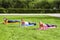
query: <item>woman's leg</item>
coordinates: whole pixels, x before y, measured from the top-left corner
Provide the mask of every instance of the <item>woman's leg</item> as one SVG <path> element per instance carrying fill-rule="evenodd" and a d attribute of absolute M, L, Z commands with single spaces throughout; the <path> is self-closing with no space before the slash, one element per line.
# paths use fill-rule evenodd
<path fill-rule="evenodd" d="M 46 27 L 51 27 L 53 26 L 49 24 L 45 24 L 48 26 Z"/>
<path fill-rule="evenodd" d="M 30 23 L 29 21 L 29 25 L 36 25 L 36 23 Z"/>
<path fill-rule="evenodd" d="M 8 23 L 12 23 L 16 21 L 13 20 L 8 20 Z"/>
<path fill-rule="evenodd" d="M 57 25 L 52 25 L 52 27 L 57 27 Z"/>
<path fill-rule="evenodd" d="M 56 28 L 57 26 L 56 25 L 46 24 L 48 28 Z"/>

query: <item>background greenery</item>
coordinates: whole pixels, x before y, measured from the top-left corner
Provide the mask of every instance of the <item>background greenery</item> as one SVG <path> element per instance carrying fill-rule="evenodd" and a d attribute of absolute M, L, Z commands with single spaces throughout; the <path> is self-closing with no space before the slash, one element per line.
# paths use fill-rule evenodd
<path fill-rule="evenodd" d="M 0 36 L 0 40 L 59 40 L 60 38 L 60 19 L 55 17 L 45 16 L 0 16 Z M 37 25 L 36 26 L 26 27 L 26 28 L 21 26 L 21 25 L 18 24 L 20 23 L 16 23 L 12 24 L 14 23 L 8 24 L 6 25 L 1 23 L 2 21 L 3 23 L 3 18 L 6 17 L 10 20 L 21 20 L 21 18 L 24 18 L 25 21 L 36 22 Z M 57 26 L 58 27 L 54 29 L 42 30 L 34 30 L 35 27 L 35 29 L 39 28 L 39 24 L 37 24 L 41 21 L 45 23 L 52 24 L 56 24 Z"/>
<path fill-rule="evenodd" d="M 0 13 L 3 13 L 1 12 L 6 13 L 23 13 L 21 12 L 26 13 L 60 13 L 60 0 L 0 0 Z"/>

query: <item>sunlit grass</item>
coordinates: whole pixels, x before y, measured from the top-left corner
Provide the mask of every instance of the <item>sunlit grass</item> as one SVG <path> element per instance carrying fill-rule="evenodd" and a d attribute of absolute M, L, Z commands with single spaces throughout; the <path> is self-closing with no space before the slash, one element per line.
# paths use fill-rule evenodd
<path fill-rule="evenodd" d="M 22 17 L 23 19 L 24 17 L 25 21 L 36 22 L 38 24 L 36 26 L 28 27 L 27 28 L 23 27 L 20 25 L 18 24 L 20 23 L 14 24 L 16 23 L 12 24 L 14 23 L 5 25 L 1 23 L 0 24 L 0 40 L 60 40 L 60 19 L 58 18 L 46 16 L 0 16 L 0 22 L 3 22 L 3 18 L 5 17 L 12 20 L 21 20 Z M 38 28 L 39 26 L 38 25 L 39 21 L 41 21 L 45 23 L 52 24 L 56 24 L 57 26 L 58 27 L 54 29 L 42 30 L 34 30 L 34 28 Z"/>

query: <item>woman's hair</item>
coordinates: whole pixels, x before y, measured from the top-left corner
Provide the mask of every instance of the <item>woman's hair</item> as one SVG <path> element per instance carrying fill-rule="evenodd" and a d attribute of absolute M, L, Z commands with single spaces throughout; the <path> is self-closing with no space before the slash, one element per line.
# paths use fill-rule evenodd
<path fill-rule="evenodd" d="M 41 22 L 39 22 L 40 27 L 43 27 L 43 23 Z"/>
<path fill-rule="evenodd" d="M 44 23 L 40 21 L 39 23 L 42 24 Z"/>
<path fill-rule="evenodd" d="M 4 20 L 9 20 L 6 18 L 4 18 Z"/>

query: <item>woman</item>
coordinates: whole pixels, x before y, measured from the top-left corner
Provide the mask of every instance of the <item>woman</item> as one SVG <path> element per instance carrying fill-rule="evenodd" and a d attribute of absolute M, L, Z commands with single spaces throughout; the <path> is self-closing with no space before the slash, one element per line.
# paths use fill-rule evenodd
<path fill-rule="evenodd" d="M 58 26 L 50 24 L 45 24 L 41 22 L 39 22 L 39 28 L 37 29 L 45 30 L 49 28 L 56 28 Z"/>
<path fill-rule="evenodd" d="M 33 22 L 28 22 L 24 21 L 24 19 L 21 20 L 22 26 L 33 26 L 37 24 Z"/>
<path fill-rule="evenodd" d="M 9 20 L 6 18 L 4 18 L 4 24 L 11 23 L 21 22 L 19 21 L 21 20 Z"/>

